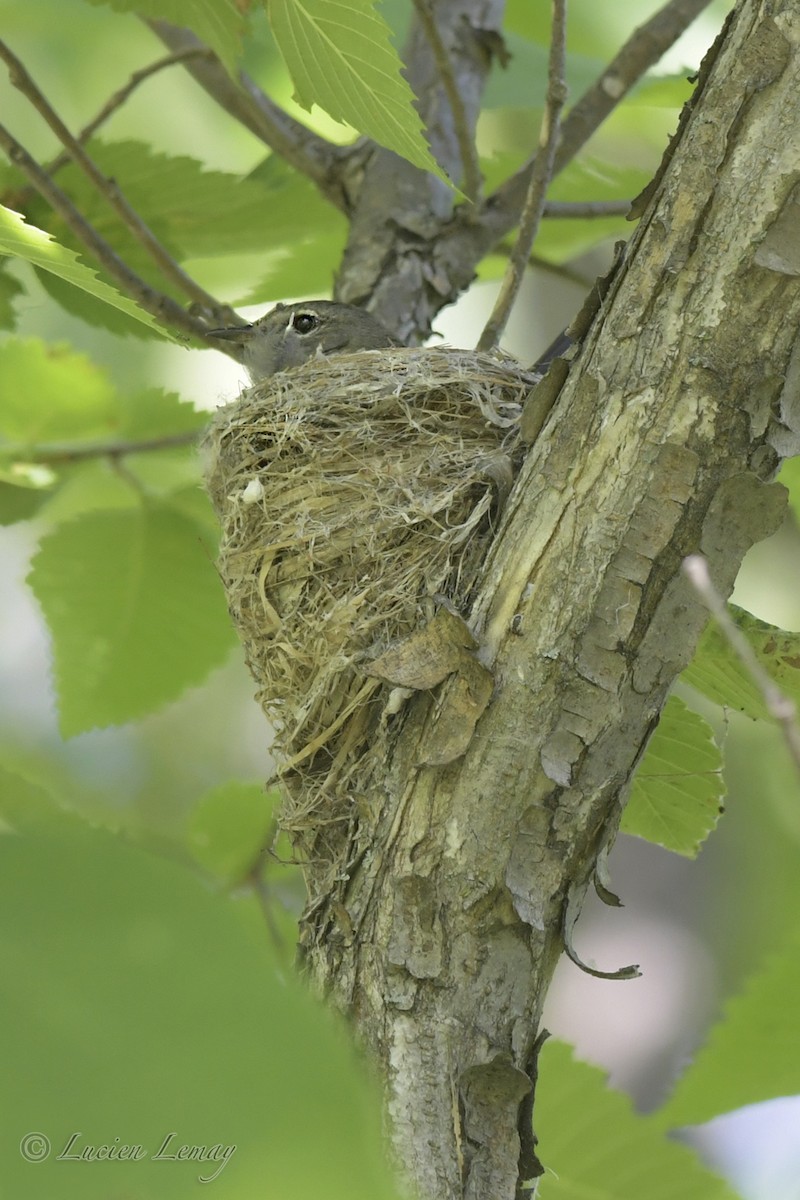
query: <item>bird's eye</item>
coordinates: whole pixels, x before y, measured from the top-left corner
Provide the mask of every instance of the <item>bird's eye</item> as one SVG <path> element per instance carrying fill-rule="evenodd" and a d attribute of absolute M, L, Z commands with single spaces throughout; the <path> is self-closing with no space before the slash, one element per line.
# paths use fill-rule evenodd
<path fill-rule="evenodd" d="M 318 317 L 314 314 L 310 312 L 298 312 L 292 317 L 291 326 L 295 331 L 302 335 L 309 333 L 318 327 L 319 321 Z"/>

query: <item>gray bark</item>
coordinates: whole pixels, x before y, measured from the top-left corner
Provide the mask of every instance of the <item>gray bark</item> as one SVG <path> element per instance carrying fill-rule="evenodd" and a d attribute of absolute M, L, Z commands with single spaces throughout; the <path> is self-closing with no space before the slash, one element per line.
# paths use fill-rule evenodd
<path fill-rule="evenodd" d="M 421 1197 L 509 1200 L 535 1168 L 530 1131 L 531 1056 L 542 1004 L 569 923 L 615 832 L 629 782 L 676 676 L 688 661 L 707 617 L 680 570 L 684 555 L 702 551 L 718 588 L 727 595 L 746 549 L 778 526 L 784 507 L 783 489 L 768 482 L 782 457 L 800 450 L 800 252 L 800 13 L 794 0 L 747 0 L 737 10 L 582 353 L 524 464 L 485 568 L 485 582 L 470 619 L 497 686 L 464 759 L 445 768 L 416 767 L 416 749 L 436 711 L 430 698 L 414 703 L 377 774 L 361 832 L 362 858 L 306 930 L 306 959 L 317 984 L 347 1011 L 385 1074 L 391 1137 L 402 1169 Z"/>

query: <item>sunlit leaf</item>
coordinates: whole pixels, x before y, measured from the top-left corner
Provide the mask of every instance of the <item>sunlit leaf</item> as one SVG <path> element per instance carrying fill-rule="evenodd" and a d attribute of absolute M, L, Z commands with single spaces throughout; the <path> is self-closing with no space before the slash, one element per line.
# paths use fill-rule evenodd
<path fill-rule="evenodd" d="M 702 635 L 693 660 L 680 678 L 716 703 L 742 712 L 755 719 L 768 717 L 768 712 L 759 688 L 716 623 L 711 620 Z M 775 684 L 795 703 L 800 704 L 800 633 L 786 631 L 760 620 L 736 605 L 729 604 L 728 611 L 746 638 L 762 666 Z"/>
<path fill-rule="evenodd" d="M 620 826 L 622 832 L 639 836 L 685 856 L 694 857 L 719 819 L 725 790 L 722 774 L 722 757 L 709 725 L 677 697 L 671 695 L 634 778 L 630 796 Z"/>
<path fill-rule="evenodd" d="M 170 336 L 154 319 L 133 301 L 125 297 L 99 278 L 94 271 L 80 262 L 75 252 L 59 244 L 46 232 L 26 223 L 22 215 L 0 205 L 0 255 L 12 255 L 62 279 L 166 337 Z"/>
<path fill-rule="evenodd" d="M 421 168 L 442 176 L 425 143 L 420 120 L 413 106 L 413 93 L 401 73 L 401 63 L 390 41 L 389 29 L 372 0 L 265 0 L 273 34 L 295 85 L 295 99 L 307 110 L 317 103 L 336 120 L 344 122 Z"/>

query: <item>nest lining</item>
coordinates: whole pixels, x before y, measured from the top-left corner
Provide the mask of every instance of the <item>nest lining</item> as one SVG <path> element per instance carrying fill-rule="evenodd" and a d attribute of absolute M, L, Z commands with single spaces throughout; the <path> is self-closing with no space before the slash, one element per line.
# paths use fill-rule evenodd
<path fill-rule="evenodd" d="M 218 412 L 205 440 L 207 486 L 223 528 L 219 567 L 261 705 L 276 729 L 274 751 L 281 770 L 295 774 L 283 820 L 291 832 L 333 819 L 342 781 L 350 778 L 366 747 L 370 702 L 381 683 L 364 675 L 364 664 L 394 641 L 420 628 L 432 613 L 431 596 L 444 594 L 463 612 L 491 537 L 499 484 L 515 459 L 520 406 L 538 377 L 512 362 L 481 354 L 438 348 L 420 350 L 392 349 L 313 359 L 302 366 L 267 379 Z"/>

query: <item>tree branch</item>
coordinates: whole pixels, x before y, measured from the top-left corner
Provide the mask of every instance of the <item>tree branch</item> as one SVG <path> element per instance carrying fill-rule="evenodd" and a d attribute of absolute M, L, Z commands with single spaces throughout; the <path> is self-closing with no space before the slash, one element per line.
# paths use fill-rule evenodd
<path fill-rule="evenodd" d="M 677 39 L 710 0 L 672 0 L 633 34 L 598 80 L 567 114 L 562 125 L 562 143 L 556 154 L 556 174 L 566 163 L 567 155 L 572 156 L 638 79 Z M 485 201 L 478 218 L 460 210 L 456 211 L 447 229 L 435 241 L 435 275 L 439 286 L 429 294 L 431 318 L 471 282 L 477 262 L 516 226 L 533 167 L 532 162 L 509 179 Z"/>
<path fill-rule="evenodd" d="M 530 177 L 528 192 L 522 209 L 518 239 L 509 261 L 497 300 L 477 344 L 478 351 L 490 350 L 496 346 L 504 330 L 521 285 L 544 210 L 546 192 L 553 174 L 560 129 L 560 115 L 567 98 L 566 73 L 566 0 L 552 0 L 552 16 L 551 39 L 548 64 L 548 81 L 538 149 Z"/>
<path fill-rule="evenodd" d="M 800 772 L 800 728 L 797 721 L 797 705 L 778 686 L 761 664 L 750 644 L 730 616 L 724 600 L 712 583 L 706 559 L 701 555 L 691 555 L 684 560 L 683 569 L 703 602 L 717 622 L 728 643 L 740 660 L 760 692 L 767 710 L 779 725 L 796 771 Z"/>
<path fill-rule="evenodd" d="M 336 298 L 353 304 L 369 300 L 369 306 L 401 340 L 413 341 L 427 335 L 433 314 L 455 297 L 461 285 L 453 286 L 447 263 L 439 259 L 437 247 L 443 231 L 453 222 L 454 194 L 442 181 L 377 146 L 364 164 L 363 177 L 356 190 L 349 240 L 335 287 Z M 488 48 L 493 36 L 499 38 L 503 12 L 503 0 L 449 0 L 436 8 L 440 38 L 448 50 L 451 67 L 462 102 L 467 129 L 475 129 L 484 83 L 492 66 Z M 420 21 L 414 18 L 404 53 L 408 78 L 435 157 L 452 178 L 457 178 L 462 168 L 462 158 L 452 110 L 433 50 Z M 473 205 L 463 205 L 460 224 L 469 225 L 474 215 Z M 464 276 L 471 279 L 476 259 L 471 256 L 468 268 L 464 262 Z"/>
<path fill-rule="evenodd" d="M 23 458 L 27 462 L 49 463 L 53 464 L 77 462 L 95 458 L 120 458 L 128 455 L 192 445 L 198 440 L 198 432 L 192 431 L 141 439 L 119 439 L 100 442 L 45 443 L 22 446 L 18 448 L 6 446 L 3 451 L 6 456 Z"/>
<path fill-rule="evenodd" d="M 216 349 L 225 349 L 218 341 L 208 336 L 206 325 L 188 313 L 170 297 L 152 288 L 125 264 L 111 247 L 82 216 L 67 196 L 15 138 L 0 124 L 0 144 L 7 154 L 11 162 L 18 166 L 38 192 L 62 218 L 75 237 L 94 257 L 111 278 L 146 311 L 163 324 L 202 341 Z"/>
<path fill-rule="evenodd" d="M 113 94 L 97 114 L 77 135 L 77 142 L 84 145 L 89 139 L 128 99 L 141 84 L 156 74 L 174 65 L 180 65 L 191 58 L 211 57 L 213 51 L 203 46 L 189 48 L 183 51 L 168 55 L 132 73 L 126 84 Z M 63 150 L 47 167 L 48 173 L 53 176 L 70 161 L 70 155 Z"/>
<path fill-rule="evenodd" d="M 545 202 L 542 216 L 546 219 L 588 219 L 620 216 L 625 217 L 629 214 L 631 206 L 631 200 L 592 201 L 551 201 Z"/>
<path fill-rule="evenodd" d="M 221 321 L 221 306 L 182 269 L 128 202 L 118 185 L 102 173 L 77 139 L 73 136 L 37 86 L 21 62 L 4 42 L 0 39 L 0 58 L 8 65 L 10 81 L 31 103 L 60 141 L 73 161 L 84 173 L 156 264 L 166 279 L 212 316 L 217 325 Z"/>
<path fill-rule="evenodd" d="M 486 200 L 478 214 L 467 204 L 454 211 L 452 198 L 437 181 L 377 148 L 365 164 L 363 183 L 358 186 L 349 241 L 336 286 L 336 298 L 353 303 L 370 302 L 370 308 L 401 340 L 418 341 L 428 335 L 434 316 L 473 280 L 476 264 L 516 226 L 529 183 L 532 163 Z M 488 35 L 500 29 L 502 13 L 500 3 L 479 4 L 477 0 L 454 0 L 436 11 L 441 21 L 447 21 L 441 35 L 447 45 L 457 47 L 450 54 L 455 79 L 470 121 L 474 121 L 490 64 Z M 602 100 L 602 112 L 594 108 L 592 128 L 596 128 L 607 113 L 651 63 L 674 42 L 693 17 L 711 0 L 673 0 L 628 41 L 595 87 Z M 420 99 L 421 115 L 432 138 L 437 159 L 451 172 L 458 172 L 460 159 L 448 103 L 444 106 L 430 47 L 422 47 L 413 27 L 405 57 L 413 90 Z M 592 107 L 593 88 L 567 115 L 562 126 L 562 144 L 566 141 L 571 154 L 588 133 L 582 112 Z M 603 81 L 623 89 L 613 98 L 603 91 Z M 628 74 L 620 81 L 614 71 L 625 68 Z M 560 149 L 556 154 L 556 171 L 562 163 Z"/>
<path fill-rule="evenodd" d="M 430 0 L 413 0 L 415 11 L 433 52 L 438 68 L 440 79 L 449 100 L 454 127 L 459 147 L 462 165 L 464 191 L 469 200 L 476 203 L 480 195 L 482 184 L 482 176 L 475 143 L 474 130 L 470 125 L 460 92 L 455 80 L 449 56 L 441 36 L 431 8 Z"/>
<path fill-rule="evenodd" d="M 678 39 L 704 8 L 708 7 L 710 0 L 670 0 L 667 4 L 634 32 L 599 78 L 572 107 L 563 122 L 561 143 L 556 154 L 555 173 L 559 173 L 576 155 L 611 112 L 651 66 L 655 64 Z M 524 199 L 535 164 L 534 158 L 496 190 L 485 205 L 485 217 L 496 238 L 502 236 L 516 224 L 516 218 Z"/>
<path fill-rule="evenodd" d="M 166 21 L 147 19 L 146 24 L 167 47 L 177 54 L 193 48 L 206 50 L 207 54 L 198 62 L 186 62 L 186 68 L 195 80 L 218 104 L 266 145 L 313 182 L 324 196 L 343 212 L 348 210 L 349 202 L 344 190 L 341 177 L 354 151 L 351 147 L 339 147 L 314 133 L 300 122 L 291 117 L 264 93 L 243 71 L 238 82 L 234 81 L 216 55 L 191 32 Z"/>
<path fill-rule="evenodd" d="M 722 596 L 728 593 L 746 548 L 776 528 L 785 510 L 784 489 L 767 483 L 782 456 L 800 451 L 800 420 L 789 366 L 800 329 L 800 279 L 793 256 L 800 129 L 800 21 L 795 0 L 742 0 L 602 309 L 509 498 L 469 620 L 496 684 L 464 759 L 444 768 L 420 767 L 425 736 L 451 694 L 418 698 L 391 727 L 386 748 L 359 769 L 357 817 L 346 872 L 309 918 L 304 933 L 306 960 L 320 991 L 356 1018 L 360 1036 L 384 1071 L 395 1152 L 418 1195 L 445 1200 L 510 1200 L 515 1194 L 531 1057 L 545 992 L 561 950 L 563 917 L 578 907 L 604 849 L 613 840 L 629 784 L 667 695 L 708 618 L 680 566 L 687 553 L 705 553 Z"/>

